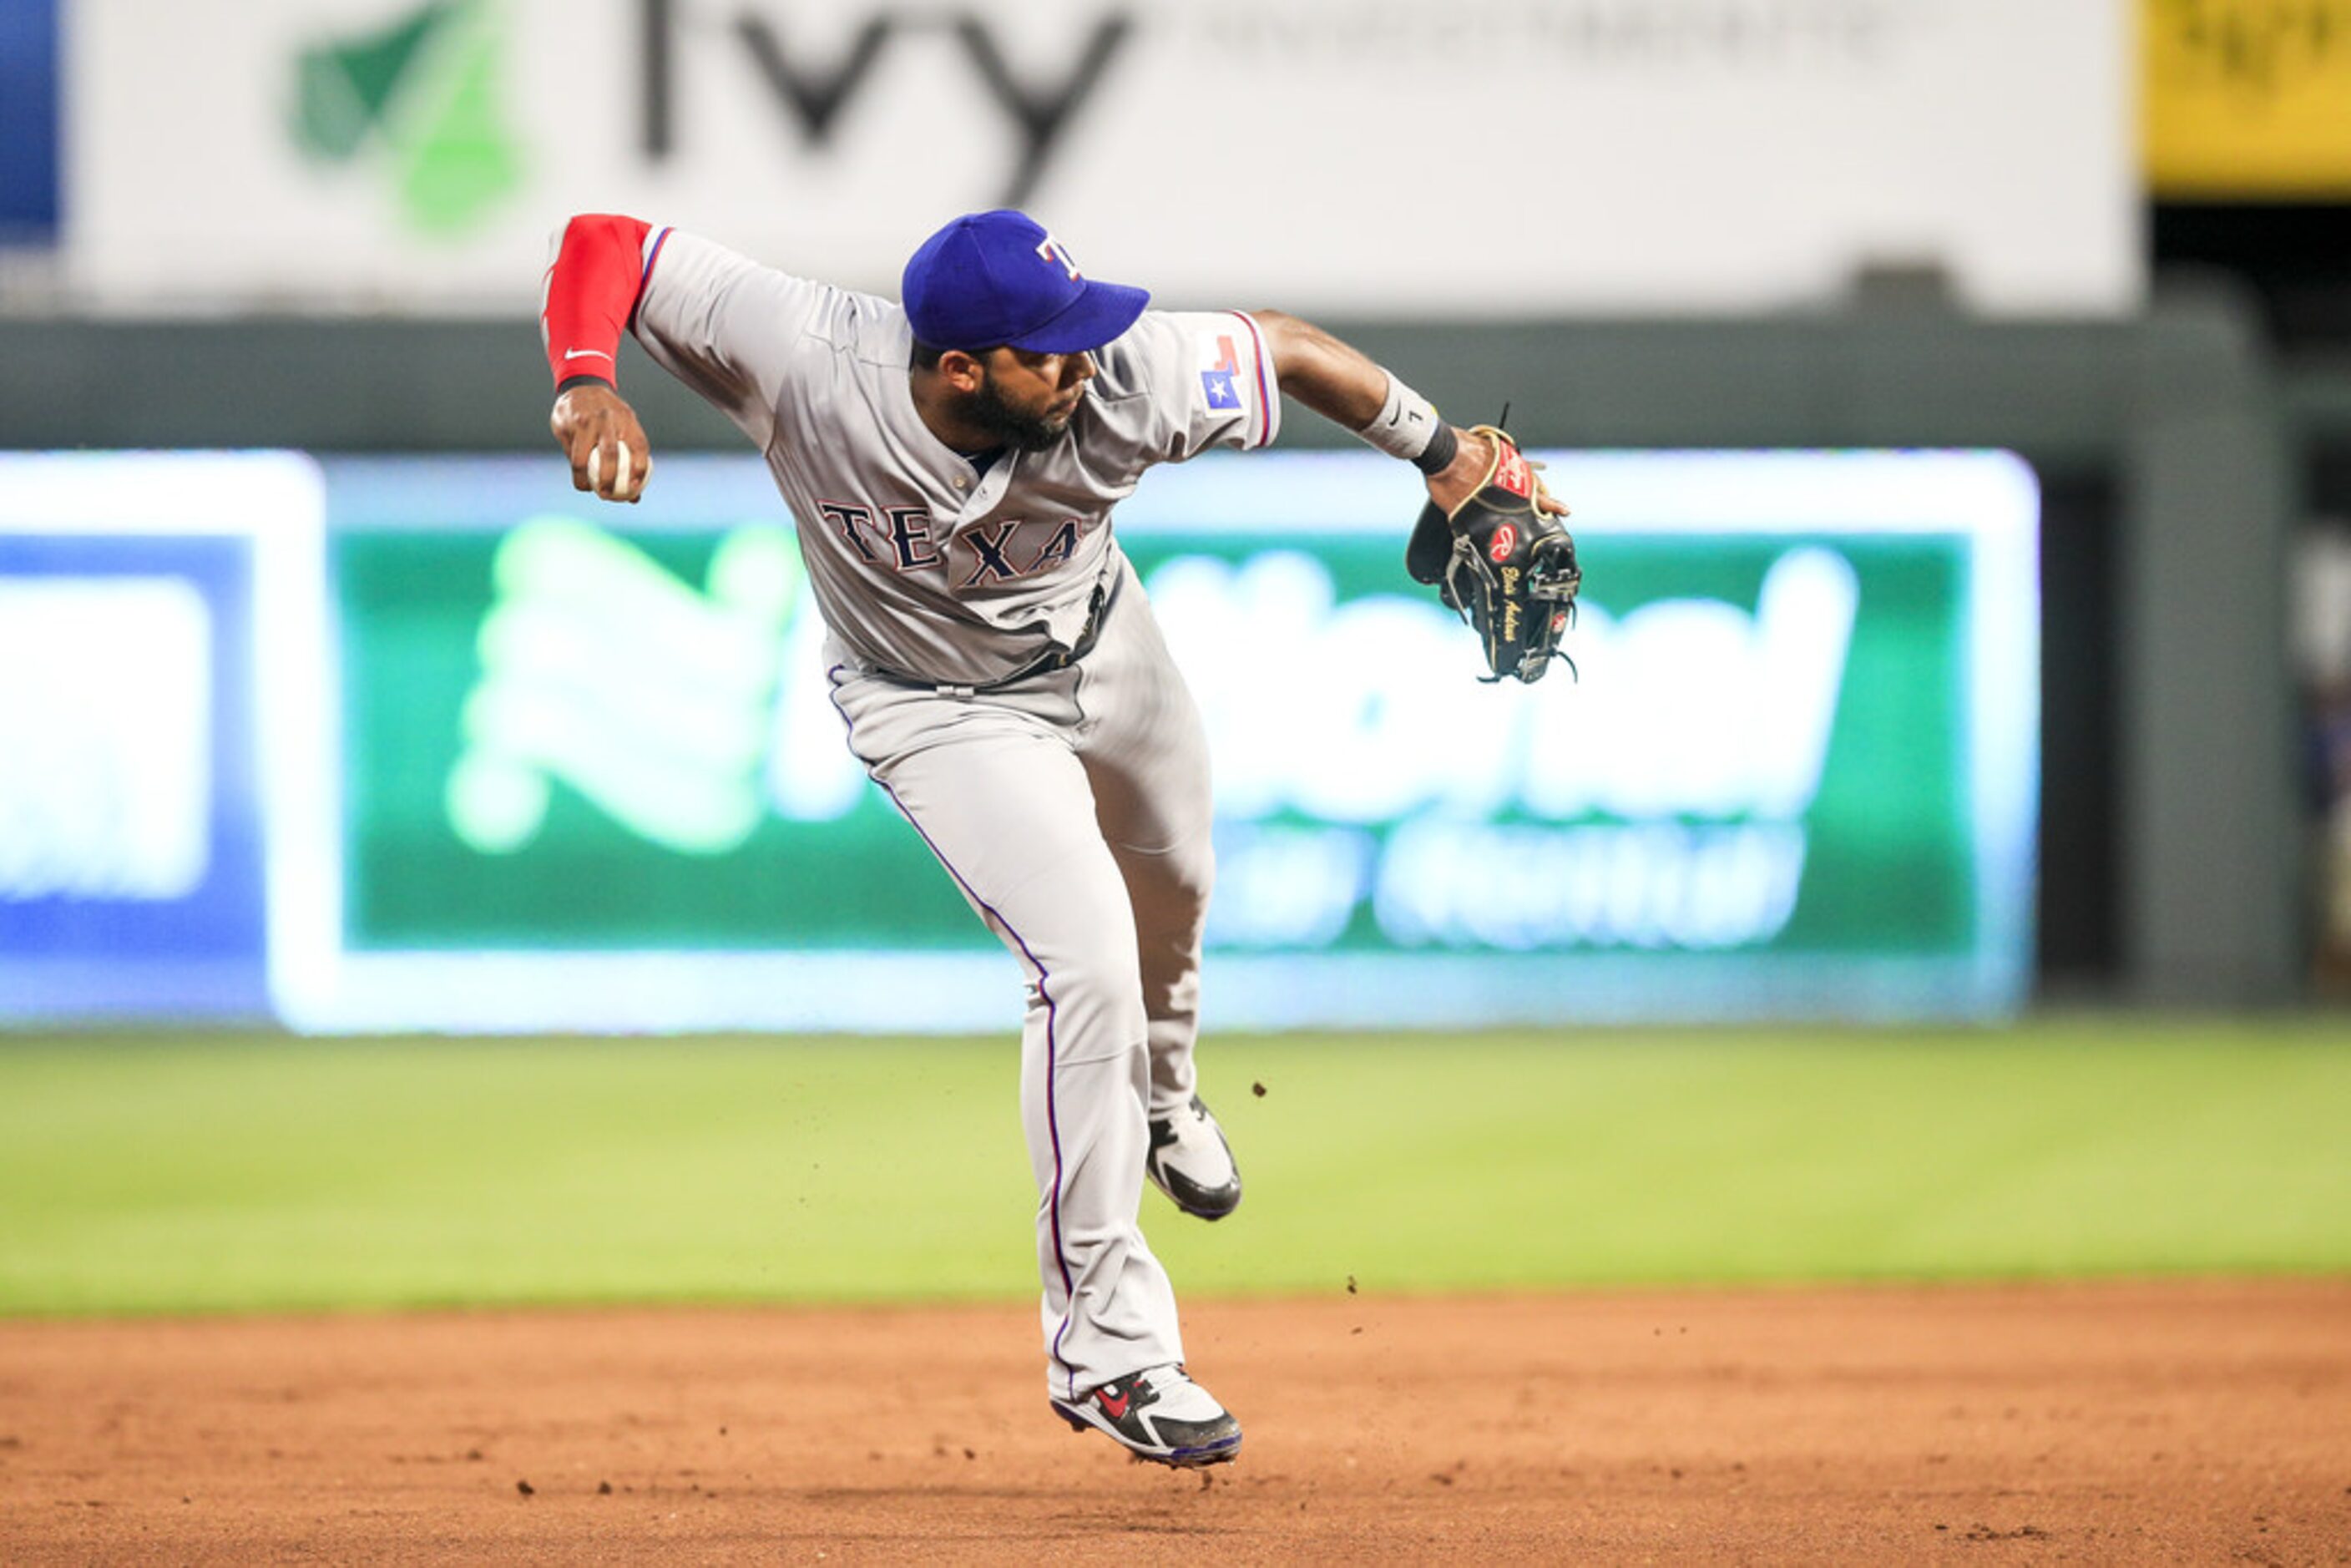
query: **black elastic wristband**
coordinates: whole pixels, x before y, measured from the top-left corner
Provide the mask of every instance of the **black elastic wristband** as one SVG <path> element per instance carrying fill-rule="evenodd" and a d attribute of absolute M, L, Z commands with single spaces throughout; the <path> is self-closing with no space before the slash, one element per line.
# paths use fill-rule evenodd
<path fill-rule="evenodd" d="M 575 386 L 592 383 L 616 389 L 616 383 L 608 377 L 589 373 L 583 373 L 567 376 L 556 385 L 555 394 L 558 398 Z"/>
<path fill-rule="evenodd" d="M 1458 451 L 1458 438 L 1452 426 L 1440 422 L 1430 440 L 1420 455 L 1410 460 L 1425 475 L 1433 476 L 1444 471 L 1453 461 Z"/>

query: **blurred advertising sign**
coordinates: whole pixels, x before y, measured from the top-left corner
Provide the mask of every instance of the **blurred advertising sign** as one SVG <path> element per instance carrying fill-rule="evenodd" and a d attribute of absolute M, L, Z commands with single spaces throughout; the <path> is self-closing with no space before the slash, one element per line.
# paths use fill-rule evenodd
<path fill-rule="evenodd" d="M 690 228 L 794 272 L 890 295 L 918 241 L 954 213 L 1012 204 L 1038 211 L 1100 275 L 1146 283 L 1170 302 L 1448 318 L 1553 312 L 1742 312 L 1834 300 L 1861 268 L 1941 267 L 1966 304 L 1998 312 L 2111 313 L 2134 308 L 2142 296 L 2126 0 L 974 0 L 932 8 L 867 0 L 245 0 L 236 5 L 79 0 L 71 63 L 70 275 L 85 296 L 124 308 L 205 304 L 528 312 L 553 229 L 572 211 L 620 211 Z"/>
<path fill-rule="evenodd" d="M 2142 0 L 2145 152 L 2150 186 L 2158 196 L 2187 198 L 2351 198 L 2351 0 Z"/>
<path fill-rule="evenodd" d="M 175 1015 L 256 1018 L 268 1012 L 266 910 L 298 870 L 284 851 L 320 798 L 312 765 L 324 735 L 319 674 L 324 664 L 322 497 L 316 467 L 291 454 L 0 455 L 0 1021 Z"/>
<path fill-rule="evenodd" d="M 2037 785 L 2037 491 L 2028 470 L 2005 454 L 1543 454 L 1582 529 L 1588 597 L 1567 646 L 1582 668 L 1531 686 L 1484 685 L 1471 634 L 1401 571 L 1401 538 L 1418 490 L 1390 461 L 1356 454 L 1210 456 L 1153 475 L 1116 523 L 1209 726 L 1220 816 L 1207 1008 L 1225 1027 L 1762 1016 L 1969 1016 L 2012 1009 L 2028 986 Z M 996 1028 L 1015 1012 L 1019 977 L 844 747 L 793 542 L 756 458 L 667 459 L 643 509 L 583 503 L 549 460 L 343 460 L 328 465 L 344 711 L 340 826 L 316 845 L 318 905 L 291 925 L 336 938 L 277 971 L 288 1019 L 313 1029 Z"/>

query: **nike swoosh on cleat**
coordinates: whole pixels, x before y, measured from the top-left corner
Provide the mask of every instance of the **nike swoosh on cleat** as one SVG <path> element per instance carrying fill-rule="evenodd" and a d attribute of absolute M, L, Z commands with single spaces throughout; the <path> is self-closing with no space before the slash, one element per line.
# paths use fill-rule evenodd
<path fill-rule="evenodd" d="M 1113 1421 L 1123 1419 L 1128 1410 L 1132 1397 L 1131 1392 L 1113 1399 L 1107 1390 L 1098 1391 L 1097 1399 Z"/>

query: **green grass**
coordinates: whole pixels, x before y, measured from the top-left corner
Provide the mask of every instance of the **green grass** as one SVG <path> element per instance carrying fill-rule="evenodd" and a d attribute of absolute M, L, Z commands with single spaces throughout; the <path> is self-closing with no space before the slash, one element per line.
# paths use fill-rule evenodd
<path fill-rule="evenodd" d="M 1631 1283 L 2351 1270 L 2351 1029 L 2332 1021 L 2165 1024 L 2114 1016 L 1991 1031 L 1219 1038 L 1205 1051 L 1206 1086 L 1244 1160 L 1249 1199 L 1235 1219 L 1205 1228 L 1146 1193 L 1146 1228 L 1187 1295 L 1365 1289 L 1429 1291 Z M 1023 1296 L 1033 1289 L 1029 1171 L 1018 1134 L 1016 1046 L 996 1040 L 283 1041 L 214 1038 L 11 1040 L 0 1044 L 0 1313 L 88 1313 L 507 1302 L 906 1300 Z"/>

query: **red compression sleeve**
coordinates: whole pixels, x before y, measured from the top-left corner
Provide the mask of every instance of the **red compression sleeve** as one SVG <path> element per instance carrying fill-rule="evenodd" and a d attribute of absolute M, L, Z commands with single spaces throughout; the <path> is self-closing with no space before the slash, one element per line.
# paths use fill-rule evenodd
<path fill-rule="evenodd" d="M 580 214 L 570 219 L 546 277 L 540 324 L 550 371 L 559 389 L 567 381 L 588 375 L 616 382 L 616 357 L 621 339 L 639 297 L 646 271 L 645 241 L 653 227 L 636 219 L 612 214 Z"/>

